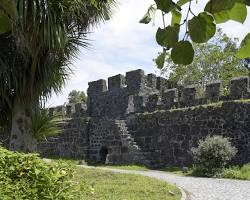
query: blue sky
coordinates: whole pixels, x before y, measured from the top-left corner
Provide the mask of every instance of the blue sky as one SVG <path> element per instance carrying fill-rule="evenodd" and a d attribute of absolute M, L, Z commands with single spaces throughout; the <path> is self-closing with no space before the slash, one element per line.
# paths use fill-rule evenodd
<path fill-rule="evenodd" d="M 47 103 L 47 106 L 53 106 L 60 105 L 67 101 L 67 95 L 73 89 L 86 91 L 89 81 L 97 80 L 101 78 L 106 79 L 110 76 L 118 74 L 125 74 L 125 72 L 139 68 L 145 70 L 146 73 L 155 73 L 157 71 L 152 60 L 160 49 L 155 40 L 155 33 L 158 27 L 162 25 L 161 22 L 160 13 L 157 13 L 156 18 L 155 25 L 150 24 L 146 25 L 137 23 L 145 13 L 147 9 L 154 1 L 152 0 L 127 0 L 120 3 L 111 20 L 95 28 L 89 36 L 91 45 L 89 49 L 82 49 L 78 60 L 75 61 L 72 67 L 74 74 L 67 83 L 61 94 L 57 95 L 54 94 Z M 239 37 L 241 40 L 250 30 L 250 18 L 248 15 L 247 19 L 243 25 L 239 23 L 230 21 L 224 24 L 220 25 L 224 32 L 231 37 Z M 197 14 L 204 6 L 204 0 L 194 6 L 193 11 Z M 170 17 L 167 17 L 166 22 L 170 23 Z M 185 7 L 183 11 L 185 12 Z"/>

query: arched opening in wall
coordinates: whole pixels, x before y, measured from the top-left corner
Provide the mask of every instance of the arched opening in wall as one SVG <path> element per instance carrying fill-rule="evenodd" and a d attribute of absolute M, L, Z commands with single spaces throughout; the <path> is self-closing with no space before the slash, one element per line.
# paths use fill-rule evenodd
<path fill-rule="evenodd" d="M 107 155 L 108 153 L 108 148 L 105 146 L 101 147 L 101 148 L 99 152 L 100 160 L 101 163 L 105 164 Z"/>

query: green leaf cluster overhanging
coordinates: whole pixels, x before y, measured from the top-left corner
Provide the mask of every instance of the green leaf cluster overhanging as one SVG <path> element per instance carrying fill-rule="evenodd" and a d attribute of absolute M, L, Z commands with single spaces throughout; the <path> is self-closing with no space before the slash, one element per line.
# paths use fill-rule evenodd
<path fill-rule="evenodd" d="M 216 25 L 222 23 L 232 20 L 243 24 L 245 22 L 247 15 L 247 8 L 250 4 L 250 0 L 208 0 L 204 10 L 199 12 L 197 16 L 192 10 L 192 5 L 197 2 L 193 0 L 181 0 L 177 1 L 167 0 L 155 0 L 155 4 L 151 5 L 147 12 L 140 22 L 147 24 L 151 22 L 154 18 L 155 13 L 158 9 L 162 13 L 163 21 L 163 28 L 159 27 L 156 34 L 156 40 L 159 45 L 163 47 L 163 53 L 159 55 L 157 59 L 155 59 L 158 68 L 162 69 L 164 66 L 164 62 L 162 62 L 162 58 L 164 58 L 164 52 L 171 51 L 171 57 L 174 63 L 187 65 L 192 63 L 194 56 L 192 42 L 197 43 L 205 43 L 215 35 L 216 31 Z M 250 50 L 249 33 L 242 42 L 239 50 L 235 56 L 241 59 L 250 57 Z M 182 26 L 186 26 L 186 30 L 183 38 L 180 38 L 180 31 Z M 167 15 L 171 15 L 172 17 L 171 23 L 166 24 L 165 17 Z M 183 5 L 187 8 L 187 13 L 184 13 Z"/>

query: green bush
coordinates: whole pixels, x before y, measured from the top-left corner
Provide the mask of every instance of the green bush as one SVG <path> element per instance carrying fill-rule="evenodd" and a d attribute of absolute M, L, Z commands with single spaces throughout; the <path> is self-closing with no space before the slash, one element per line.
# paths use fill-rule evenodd
<path fill-rule="evenodd" d="M 86 191 L 86 187 L 84 183 L 79 183 L 73 182 L 74 169 L 66 163 L 59 162 L 52 164 L 47 164 L 43 161 L 35 154 L 27 154 L 12 152 L 0 147 L 0 199 L 7 200 L 57 200 L 80 199 L 80 190 Z"/>
<path fill-rule="evenodd" d="M 193 156 L 195 167 L 194 174 L 197 174 L 210 177 L 215 175 L 217 173 L 221 172 L 228 162 L 236 155 L 237 151 L 237 149 L 231 145 L 231 143 L 228 138 L 224 138 L 221 136 L 214 136 L 212 137 L 208 136 L 204 141 L 200 140 L 197 148 L 193 148 L 191 149 Z"/>

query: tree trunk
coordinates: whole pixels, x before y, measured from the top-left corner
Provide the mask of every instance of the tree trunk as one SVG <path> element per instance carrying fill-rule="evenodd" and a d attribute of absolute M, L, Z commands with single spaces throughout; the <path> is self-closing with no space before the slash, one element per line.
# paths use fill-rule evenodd
<path fill-rule="evenodd" d="M 32 152 L 36 152 L 37 150 L 37 141 L 34 136 L 32 131 L 31 110 L 27 108 L 28 107 L 23 104 L 19 103 L 15 103 L 13 109 L 12 114 L 11 135 L 9 148 L 13 151 L 25 152 L 27 153 Z"/>

